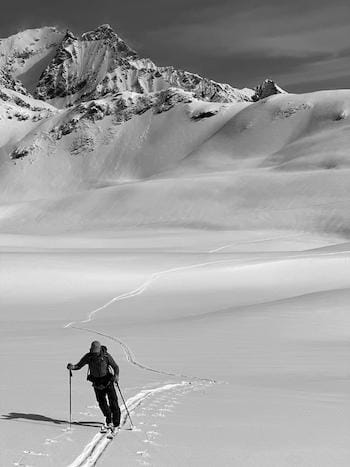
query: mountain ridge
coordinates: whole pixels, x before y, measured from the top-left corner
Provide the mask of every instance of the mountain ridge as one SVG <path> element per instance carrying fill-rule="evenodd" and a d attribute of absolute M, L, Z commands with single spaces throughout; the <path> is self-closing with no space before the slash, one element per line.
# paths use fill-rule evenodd
<path fill-rule="evenodd" d="M 61 108 L 79 102 L 98 98 L 107 94 L 128 91 L 143 93 L 157 92 L 174 86 L 185 91 L 193 92 L 194 97 L 203 100 L 222 102 L 231 102 L 245 100 L 251 101 L 256 91 L 246 88 L 240 90 L 226 83 L 220 83 L 191 72 L 177 69 L 171 66 L 158 66 L 150 59 L 141 57 L 106 23 L 78 36 L 68 30 L 60 31 L 55 27 L 47 27 L 23 31 L 0 41 L 0 64 L 9 77 L 21 81 L 24 75 L 23 88 L 41 100 L 49 100 L 55 105 Z M 29 79 L 28 74 L 33 67 L 37 68 L 35 78 Z"/>
<path fill-rule="evenodd" d="M 151 59 L 141 57 L 108 26 L 103 25 L 78 37 L 71 31 L 62 32 L 53 27 L 26 31 L 18 36 L 0 42 L 0 163 L 0 231 L 48 231 L 87 229 L 114 229 L 153 225 L 232 229 L 249 228 L 306 229 L 345 235 L 350 229 L 348 206 L 350 184 L 346 184 L 350 163 L 348 152 L 349 141 L 350 90 L 327 91 L 304 94 L 288 94 L 271 79 L 266 79 L 255 89 L 239 89 L 169 66 L 157 66 Z"/>

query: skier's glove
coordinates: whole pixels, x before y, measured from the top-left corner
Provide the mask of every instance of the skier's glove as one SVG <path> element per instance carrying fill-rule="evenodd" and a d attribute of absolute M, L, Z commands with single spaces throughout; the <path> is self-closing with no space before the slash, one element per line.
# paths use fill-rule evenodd
<path fill-rule="evenodd" d="M 72 363 L 68 363 L 67 365 L 67 369 L 70 370 L 71 370 L 75 367 L 74 366 Z"/>
<path fill-rule="evenodd" d="M 119 375 L 115 375 L 114 378 L 113 382 L 116 384 L 119 382 Z"/>

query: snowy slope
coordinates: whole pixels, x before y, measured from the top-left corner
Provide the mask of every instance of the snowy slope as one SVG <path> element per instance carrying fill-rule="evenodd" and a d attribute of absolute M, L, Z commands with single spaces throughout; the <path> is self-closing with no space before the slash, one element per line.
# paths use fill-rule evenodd
<path fill-rule="evenodd" d="M 65 34 L 54 27 L 42 27 L 44 28 L 26 30 L 18 33 L 5 39 L 0 39 L 0 67 L 4 69 L 14 78 L 19 79 L 30 92 L 34 91 L 41 74 L 56 53 L 56 51 Z"/>
<path fill-rule="evenodd" d="M 346 90 L 338 91 L 324 91 L 302 95 L 283 94 L 275 95 L 251 105 L 236 115 L 219 131 L 192 154 L 188 158 L 186 162 L 196 165 L 196 172 L 204 165 L 217 170 L 221 167 L 233 169 L 241 169 L 245 167 L 287 169 L 288 167 L 302 170 L 312 168 L 323 169 L 348 166 L 350 161 L 347 149 L 349 139 L 348 135 L 350 104 L 350 91 Z"/>
<path fill-rule="evenodd" d="M 1 175 L 2 198 L 6 203 L 44 198 L 52 200 L 3 208 L 2 223 L 4 229 L 15 229 L 19 219 L 32 231 L 40 218 L 41 229 L 55 230 L 62 227 L 72 229 L 106 226 L 126 227 L 157 224 L 219 228 L 294 228 L 346 234 L 350 224 L 348 205 L 350 193 L 348 157 L 350 92 L 343 90 L 297 95 L 281 94 L 253 103 L 219 104 L 200 102 L 185 94 L 181 94 L 187 101 L 167 106 L 157 113 L 153 107 L 143 113 L 132 110 L 131 118 L 107 99 L 94 101 L 60 113 L 41 124 L 40 130 L 32 131 L 19 143 L 2 166 Z M 131 101 L 139 109 L 139 101 Z"/>
<path fill-rule="evenodd" d="M 156 467 L 187 465 L 191 466 L 284 467 L 347 467 L 349 463 L 349 397 L 348 361 L 350 282 L 349 273 L 349 245 L 320 248 L 335 240 L 293 232 L 277 232 L 161 230 L 154 228 L 149 231 L 114 232 L 110 228 L 97 234 L 85 231 L 77 235 L 1 236 L 0 289 L 2 312 L 0 348 L 5 377 L 0 387 L 0 465 L 48 466 L 91 465 L 98 459 L 97 466 L 112 467 L 117 462 L 126 467 L 148 463 Z M 103 421 L 84 371 L 74 373 L 72 384 L 73 423 L 69 431 L 68 380 L 66 362 L 78 360 L 96 337 L 105 344 L 120 366 L 120 384 L 130 407 L 136 431 L 127 431 L 128 421 L 111 444 L 98 434 L 98 423 Z M 24 365 L 18 370 L 18 361 L 31 362 Z M 223 248 L 232 243 L 233 251 Z"/>
<path fill-rule="evenodd" d="M 19 140 L 23 138 L 26 134 L 39 127 L 42 121 L 49 119 L 58 112 L 57 109 L 46 103 L 35 99 L 29 95 L 18 92 L 7 87 L 0 87 L 0 146 L 1 158 L 5 164 L 9 159 L 9 155 Z"/>
<path fill-rule="evenodd" d="M 3 377 L 0 387 L 0 466 L 115 466 L 117 458 L 120 465 L 262 467 L 349 467 L 349 380 L 348 376 L 350 279 L 349 272 L 350 193 L 349 142 L 350 90 L 291 95 L 268 79 L 255 90 L 240 90 L 170 67 L 157 67 L 151 60 L 139 57 L 106 24 L 78 38 L 72 33 L 62 33 L 53 28 L 25 31 L 0 42 L 0 108 L 0 352 Z M 75 373 L 72 382 L 73 425 L 69 428 L 67 361 L 77 361 L 96 337 L 104 343 L 120 365 L 120 382 L 137 429 L 129 432 L 124 407 L 122 431 L 112 443 L 97 430 L 103 419 L 84 371 Z"/>
<path fill-rule="evenodd" d="M 35 230 L 40 218 L 40 228 L 49 231 L 61 228 L 76 229 L 109 225 L 117 228 L 141 225 L 168 225 L 229 228 L 297 228 L 346 234 L 349 227 L 348 198 L 350 90 L 328 91 L 299 95 L 288 94 L 271 80 L 266 80 L 255 90 L 241 90 L 169 67 L 158 67 L 149 59 L 140 57 L 107 25 L 78 37 L 69 32 L 61 36 L 53 27 L 25 32 L 2 42 L 3 51 L 26 50 L 25 43 L 35 41 L 28 59 L 10 61 L 2 84 L 5 91 L 1 94 L 2 126 L 0 185 L 1 208 L 0 228 L 16 231 L 20 219 L 20 229 Z M 23 77 L 24 69 L 32 76 L 31 60 L 44 51 L 46 59 L 53 53 L 37 84 L 36 93 L 40 101 L 28 97 L 29 112 L 15 93 L 23 93 L 11 76 Z"/>
<path fill-rule="evenodd" d="M 190 94 L 176 92 L 170 95 L 171 90 L 166 92 L 168 97 L 165 102 L 163 93 L 154 96 L 156 110 L 147 103 L 140 102 L 137 95 L 129 94 L 127 108 L 120 110 L 120 98 L 116 100 L 98 100 L 56 113 L 50 118 L 43 121 L 23 138 L 3 160 L 1 168 L 2 199 L 7 202 L 52 197 L 143 179 L 160 172 L 176 164 L 226 122 L 233 114 L 241 109 L 243 104 L 226 105 L 200 102 L 192 98 Z M 212 118 L 200 119 L 201 112 L 213 112 Z M 139 114 L 130 119 L 129 112 Z"/>

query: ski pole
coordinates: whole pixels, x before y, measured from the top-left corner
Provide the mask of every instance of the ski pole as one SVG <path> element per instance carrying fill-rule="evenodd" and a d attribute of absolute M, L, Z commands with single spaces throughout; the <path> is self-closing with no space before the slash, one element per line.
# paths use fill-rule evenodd
<path fill-rule="evenodd" d="M 124 398 L 119 385 L 118 381 L 116 381 L 116 384 L 118 388 L 120 394 L 125 408 L 128 416 L 130 420 L 131 425 L 131 429 L 135 428 L 131 418 L 130 413 L 127 406 Z"/>
<path fill-rule="evenodd" d="M 72 382 L 71 384 L 72 378 L 72 371 L 73 370 L 69 369 L 69 421 L 70 429 L 71 431 L 72 417 Z"/>

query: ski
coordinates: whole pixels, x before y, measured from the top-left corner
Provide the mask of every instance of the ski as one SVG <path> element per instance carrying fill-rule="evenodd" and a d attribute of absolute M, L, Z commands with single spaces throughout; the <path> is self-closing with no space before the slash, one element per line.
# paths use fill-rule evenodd
<path fill-rule="evenodd" d="M 106 425 L 102 425 L 100 429 L 100 433 L 104 434 L 108 432 L 108 426 Z"/>
<path fill-rule="evenodd" d="M 106 438 L 111 440 L 115 437 L 119 430 L 119 427 L 114 427 L 110 429 L 108 434 Z"/>

